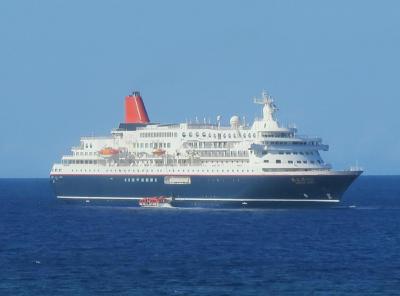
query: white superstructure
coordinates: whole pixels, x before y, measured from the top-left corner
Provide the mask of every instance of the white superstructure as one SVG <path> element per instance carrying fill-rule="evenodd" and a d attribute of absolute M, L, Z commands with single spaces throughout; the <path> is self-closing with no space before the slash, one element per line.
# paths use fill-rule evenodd
<path fill-rule="evenodd" d="M 73 175 L 114 174 L 141 173 L 139 174 L 188 175 L 266 175 L 271 174 L 290 173 L 294 175 L 307 173 L 312 174 L 330 174 L 331 167 L 322 160 L 320 150 L 327 151 L 329 146 L 323 144 L 320 138 L 314 137 L 298 136 L 296 127 L 282 127 L 275 118 L 276 108 L 272 98 L 264 91 L 260 99 L 255 99 L 255 103 L 263 105 L 263 118 L 256 119 L 251 126 L 245 125 L 238 116 L 233 116 L 230 120 L 230 126 L 221 126 L 218 119 L 217 124 L 196 123 L 166 124 L 149 123 L 130 127 L 126 125 L 112 131 L 110 137 L 82 137 L 78 147 L 72 147 L 71 154 L 62 157 L 61 163 L 55 164 L 52 169 L 52 174 Z"/>

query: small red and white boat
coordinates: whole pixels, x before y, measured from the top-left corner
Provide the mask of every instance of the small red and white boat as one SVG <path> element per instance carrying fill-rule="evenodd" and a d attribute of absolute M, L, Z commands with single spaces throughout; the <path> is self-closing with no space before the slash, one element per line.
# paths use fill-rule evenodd
<path fill-rule="evenodd" d="M 165 207 L 172 207 L 171 204 L 172 199 L 161 196 L 159 197 L 145 197 L 140 199 L 139 201 L 139 205 L 142 207 L 162 208 Z"/>

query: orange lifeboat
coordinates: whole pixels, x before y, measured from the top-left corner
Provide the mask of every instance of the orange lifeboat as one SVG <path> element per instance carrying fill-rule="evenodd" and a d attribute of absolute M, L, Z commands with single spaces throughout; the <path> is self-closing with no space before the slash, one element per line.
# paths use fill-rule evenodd
<path fill-rule="evenodd" d="M 99 154 L 104 157 L 111 157 L 116 155 L 119 154 L 120 151 L 117 149 L 115 149 L 110 147 L 106 147 L 99 151 Z"/>
<path fill-rule="evenodd" d="M 167 152 L 164 150 L 159 148 L 155 150 L 154 149 L 153 154 L 157 156 L 161 156 L 165 154 Z"/>

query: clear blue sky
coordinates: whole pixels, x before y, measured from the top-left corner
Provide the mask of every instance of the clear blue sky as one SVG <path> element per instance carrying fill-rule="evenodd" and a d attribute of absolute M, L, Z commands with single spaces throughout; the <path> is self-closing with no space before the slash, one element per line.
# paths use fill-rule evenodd
<path fill-rule="evenodd" d="M 159 122 L 179 122 L 197 116 L 214 118 L 220 113 L 226 123 L 232 114 L 246 115 L 247 120 L 259 114 L 259 107 L 250 100 L 265 88 L 274 96 L 280 109 L 279 118 L 282 123 L 296 123 L 300 133 L 321 136 L 331 149 L 323 157 L 338 169 L 345 168 L 357 162 L 370 174 L 400 174 L 400 1 L 392 1 L 139 1 L 52 1 L 0 1 L 0 125 L 0 177 L 46 177 L 52 165 L 85 135 L 105 135 L 123 119 L 123 97 L 133 90 L 141 90 L 151 120 Z"/>

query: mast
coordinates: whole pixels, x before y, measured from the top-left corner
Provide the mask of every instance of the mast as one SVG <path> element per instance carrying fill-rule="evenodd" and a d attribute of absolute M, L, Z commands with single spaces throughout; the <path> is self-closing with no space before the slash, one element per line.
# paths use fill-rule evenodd
<path fill-rule="evenodd" d="M 254 98 L 254 103 L 263 105 L 263 116 L 262 121 L 271 127 L 278 127 L 278 123 L 275 117 L 275 114 L 278 109 L 275 104 L 273 98 L 264 90 L 263 89 L 261 98 Z"/>

